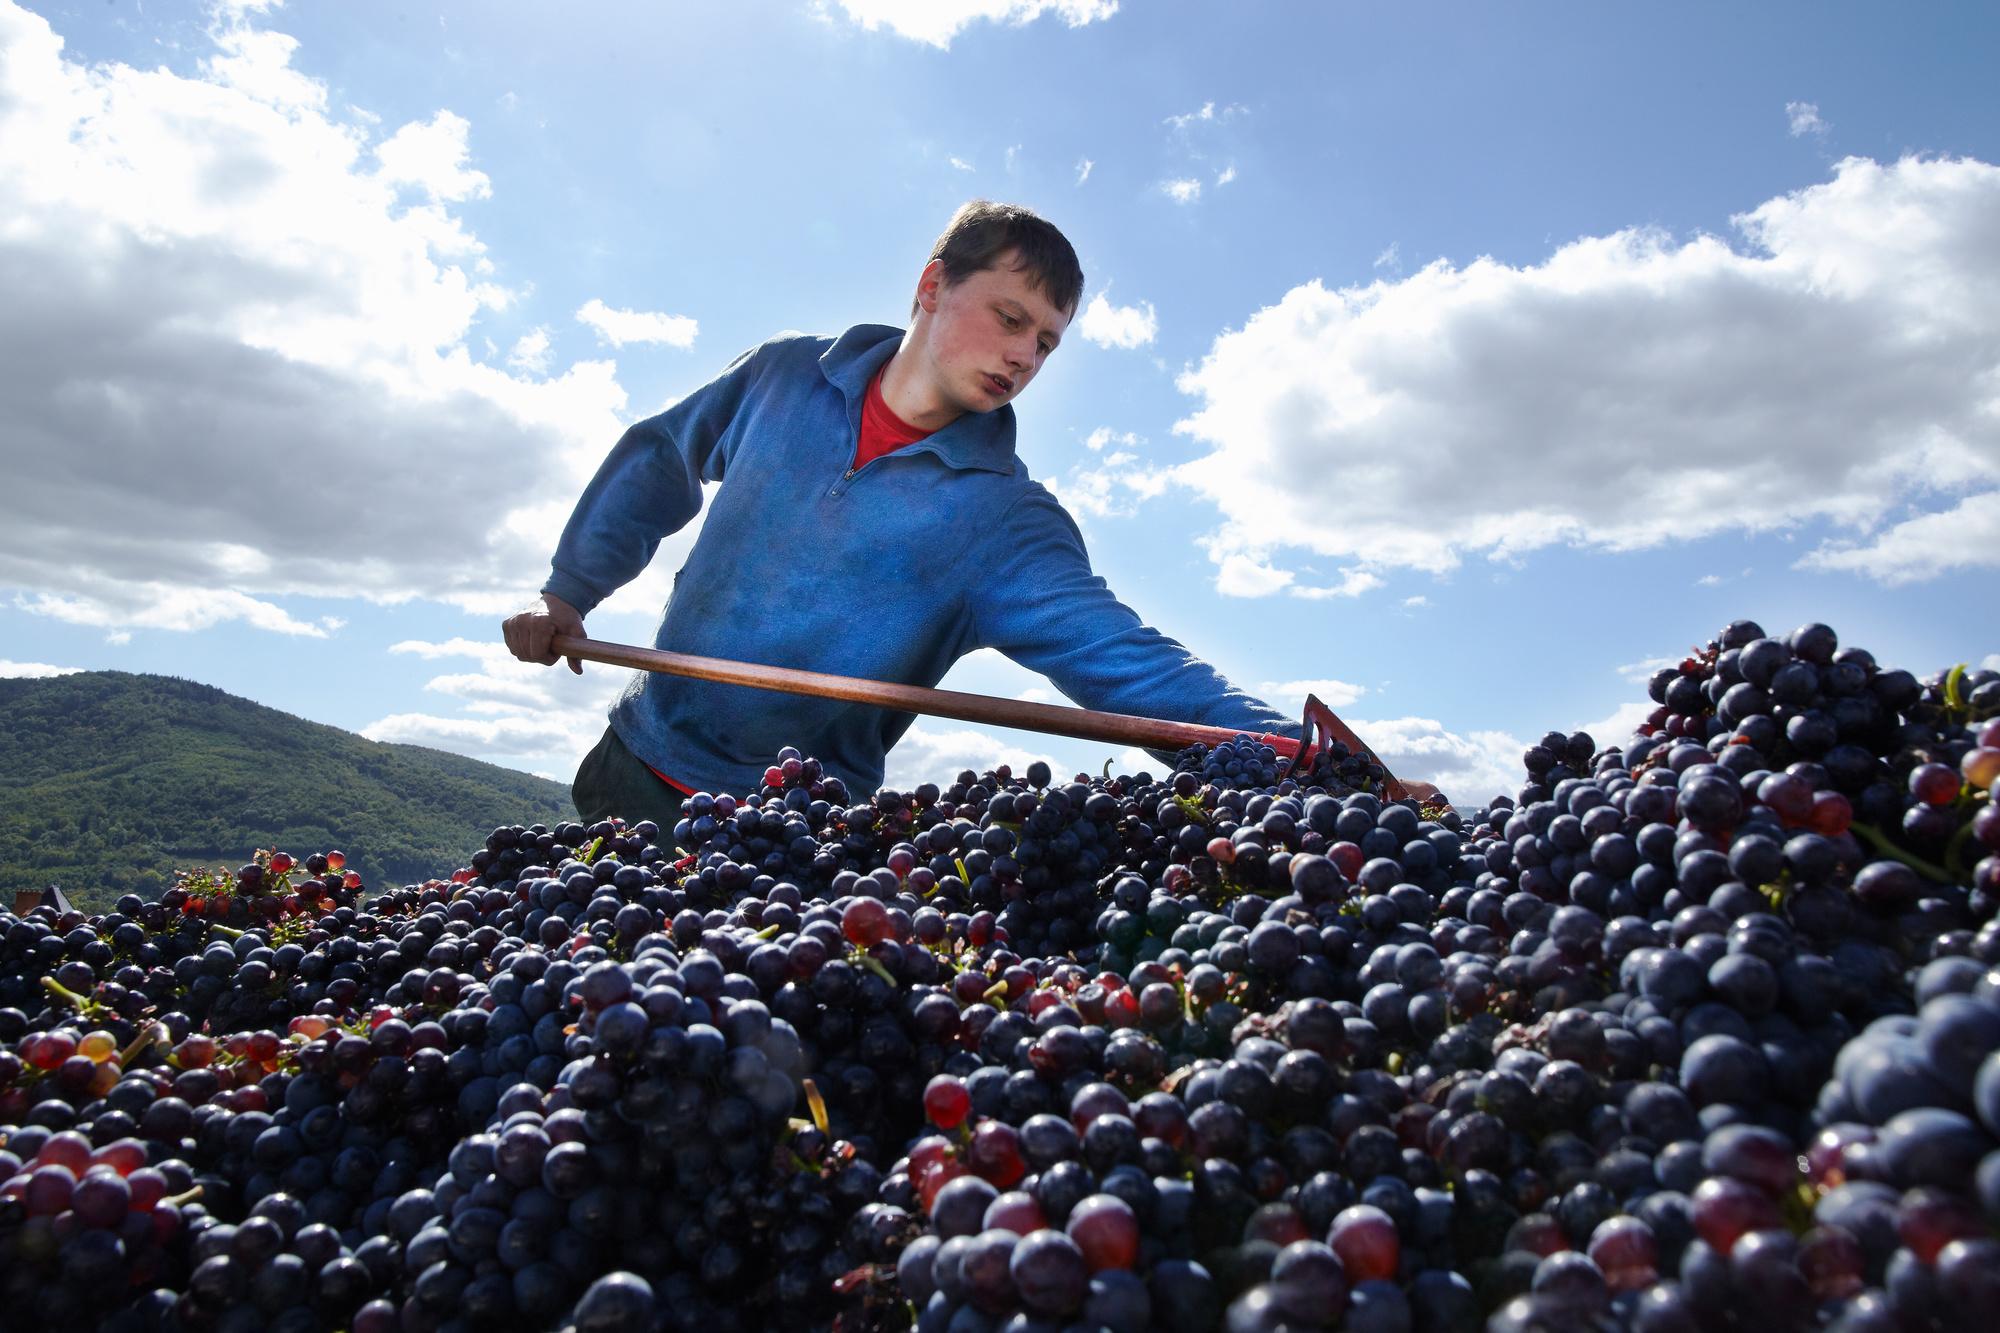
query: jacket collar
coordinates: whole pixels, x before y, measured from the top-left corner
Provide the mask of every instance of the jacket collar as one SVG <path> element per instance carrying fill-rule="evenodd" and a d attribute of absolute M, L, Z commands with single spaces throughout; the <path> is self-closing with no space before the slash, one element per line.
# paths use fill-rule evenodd
<path fill-rule="evenodd" d="M 966 414 L 922 440 L 950 466 L 1011 474 L 1015 469 L 1015 416 L 1011 403 L 991 412 Z M 848 328 L 818 359 L 824 376 L 846 397 L 851 425 L 857 429 L 867 388 L 874 375 L 898 350 L 906 331 L 891 326 L 864 324 Z"/>

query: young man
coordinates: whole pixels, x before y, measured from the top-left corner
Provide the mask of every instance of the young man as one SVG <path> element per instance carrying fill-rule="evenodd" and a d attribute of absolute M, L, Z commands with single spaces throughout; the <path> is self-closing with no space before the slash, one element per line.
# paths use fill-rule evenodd
<path fill-rule="evenodd" d="M 1093 574 L 1077 525 L 1016 457 L 1013 403 L 1056 349 L 1078 307 L 1084 278 L 1072 247 L 1055 227 L 1024 208 L 976 201 L 964 205 L 939 239 L 918 280 L 909 331 L 861 324 L 834 338 L 781 335 L 742 355 L 715 380 L 625 433 L 586 488 L 561 537 L 538 602 L 503 623 L 505 642 L 518 659 L 553 665 L 552 635 L 584 636 L 583 617 L 646 566 L 661 539 L 698 514 L 704 481 L 721 483 L 654 638 L 658 649 L 933 687 L 960 655 L 989 646 L 1044 676 L 1083 707 L 1294 736 L 1300 725 L 1244 693 L 1173 640 L 1146 626 Z M 586 822 L 614 815 L 671 829 L 685 794 L 753 792 L 782 746 L 815 757 L 858 796 L 880 786 L 886 754 L 914 719 L 909 713 L 640 672 L 611 709 L 606 735 L 581 764 L 572 794 Z"/>

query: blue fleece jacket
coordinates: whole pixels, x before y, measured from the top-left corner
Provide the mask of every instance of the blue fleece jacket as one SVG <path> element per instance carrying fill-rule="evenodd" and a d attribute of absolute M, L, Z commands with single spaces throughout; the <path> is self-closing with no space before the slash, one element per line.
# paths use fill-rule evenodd
<path fill-rule="evenodd" d="M 1013 407 L 963 416 L 926 438 L 852 471 L 866 386 L 904 336 L 894 327 L 860 324 L 835 339 L 783 334 L 743 354 L 716 379 L 624 433 L 583 493 L 561 536 L 544 589 L 587 613 L 646 567 L 660 541 L 699 513 L 703 482 L 719 482 L 697 541 L 676 579 L 654 641 L 663 650 L 932 687 L 961 655 L 988 646 L 1047 678 L 1072 701 L 1088 708 L 1296 736 L 1300 725 L 1243 692 L 1175 641 L 1147 626 L 1094 575 L 1076 523 L 1016 457 Z M 639 672 L 613 706 L 609 723 L 636 756 L 699 791 L 754 792 L 780 747 L 796 745 L 860 795 L 880 787 L 886 754 L 915 719 L 909 712 Z"/>

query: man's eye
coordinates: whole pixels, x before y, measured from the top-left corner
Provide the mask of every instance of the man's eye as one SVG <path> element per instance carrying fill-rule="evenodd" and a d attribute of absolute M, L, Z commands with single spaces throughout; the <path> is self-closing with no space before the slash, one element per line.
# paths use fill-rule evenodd
<path fill-rule="evenodd" d="M 1002 312 L 1000 316 L 1004 324 L 1009 328 L 1015 327 L 1019 322 L 1014 316 Z"/>

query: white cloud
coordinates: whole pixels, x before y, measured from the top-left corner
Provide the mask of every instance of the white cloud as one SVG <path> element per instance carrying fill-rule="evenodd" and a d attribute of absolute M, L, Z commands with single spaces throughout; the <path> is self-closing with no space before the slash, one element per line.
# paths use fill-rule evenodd
<path fill-rule="evenodd" d="M 1367 693 L 1366 687 L 1330 678 L 1275 682 L 1265 682 L 1258 687 L 1258 695 L 1275 706 L 1284 703 L 1303 705 L 1309 695 L 1316 695 L 1330 708 L 1337 709 L 1352 704 Z"/>
<path fill-rule="evenodd" d="M 1093 160 L 1086 158 L 1081 158 L 1077 165 L 1077 176 L 1075 184 L 1079 186 L 1083 185 L 1090 175 L 1094 165 Z"/>
<path fill-rule="evenodd" d="M 1237 104 L 1226 105 L 1218 110 L 1215 101 L 1206 101 L 1197 111 L 1167 116 L 1163 122 L 1177 131 L 1185 131 L 1202 123 L 1231 120 L 1237 115 L 1246 113 L 1246 108 Z"/>
<path fill-rule="evenodd" d="M 1103 456 L 1095 466 L 1073 468 L 1061 481 L 1049 480 L 1044 483 L 1073 516 L 1122 517 L 1135 513 L 1140 504 L 1165 492 L 1169 479 L 1163 470 L 1143 466 L 1139 455 L 1124 448 Z M 1128 434 L 1118 438 L 1134 447 L 1140 442 L 1137 436 Z"/>
<path fill-rule="evenodd" d="M 1098 427 L 1089 434 L 1084 441 L 1085 446 L 1093 451 L 1102 451 L 1106 445 L 1115 443 L 1127 447 L 1135 447 L 1141 443 L 1141 437 L 1131 432 L 1115 432 L 1108 427 Z"/>
<path fill-rule="evenodd" d="M 1398 243 L 1393 242 L 1375 256 L 1372 266 L 1375 270 L 1386 270 L 1397 273 L 1401 273 L 1401 267 Z"/>
<path fill-rule="evenodd" d="M 1014 171 L 1021 145 L 1015 143 L 1004 150 L 1003 157 L 1003 169 L 1010 173 Z"/>
<path fill-rule="evenodd" d="M 1220 560 L 1215 585 L 1217 591 L 1225 596 L 1253 598 L 1271 595 L 1294 581 L 1291 572 L 1276 569 L 1249 554 L 1240 551 L 1231 553 Z"/>
<path fill-rule="evenodd" d="M 1526 747 L 1510 734 L 1498 731 L 1451 732 L 1434 718 L 1406 717 L 1372 721 L 1344 719 L 1398 779 L 1432 782 L 1457 807 L 1465 811 L 1485 805 L 1497 794 L 1513 795 L 1526 779 L 1520 758 Z"/>
<path fill-rule="evenodd" d="M 72 624 L 100 628 L 132 627 L 182 632 L 203 630 L 224 622 L 239 621 L 259 629 L 292 636 L 323 639 L 330 635 L 324 626 L 296 619 L 277 605 L 233 590 L 91 579 L 86 576 L 72 580 L 83 588 L 73 595 L 44 592 L 16 596 L 14 603 L 19 610 Z"/>
<path fill-rule="evenodd" d="M 1670 667 L 1677 666 L 1682 659 L 1677 657 L 1654 657 L 1619 666 L 1615 670 L 1617 675 L 1629 682 L 1642 683 L 1648 680 L 1655 672 Z"/>
<path fill-rule="evenodd" d="M 316 112 L 325 109 L 326 86 L 291 69 L 288 64 L 298 42 L 287 34 L 251 28 L 243 21 L 249 11 L 267 8 L 259 5 L 228 4 L 220 16 L 229 20 L 210 29 L 219 53 L 202 60 L 202 68 L 211 80 L 266 106 L 285 112 Z"/>
<path fill-rule="evenodd" d="M 438 111 L 430 122 L 405 124 L 374 150 L 381 167 L 378 174 L 386 183 L 415 185 L 434 200 L 453 201 L 491 196 L 490 181 L 485 174 L 467 167 L 469 122 L 448 111 Z"/>
<path fill-rule="evenodd" d="M 491 188 L 467 160 L 468 125 L 445 110 L 388 134 L 329 112 L 325 85 L 293 68 L 294 39 L 246 25 L 259 6 L 235 5 L 211 34 L 217 52 L 193 75 L 71 58 L 44 17 L 0 0 L 0 281 L 9 313 L 0 323 L 0 398 L 8 413 L 0 456 L 10 487 L 10 521 L 0 525 L 0 584 L 34 612 L 123 634 L 132 628 L 187 629 L 233 620 L 294 637 L 325 637 L 327 626 L 293 617 L 278 600 L 297 595 L 399 602 L 422 596 L 476 610 L 512 605 L 540 581 L 562 515 L 513 496 L 575 496 L 621 431 L 625 398 L 610 361 L 580 362 L 555 379 L 523 378 L 473 357 L 482 313 L 506 308 L 514 294 L 490 280 L 491 260 L 451 208 Z M 438 503 L 463 478 L 507 476 L 507 492 L 480 503 Z"/>
<path fill-rule="evenodd" d="M 617 348 L 629 343 L 662 343 L 681 349 L 692 348 L 698 332 L 698 323 L 692 317 L 612 308 L 594 297 L 576 312 L 576 319 L 597 331 L 599 338 Z"/>
<path fill-rule="evenodd" d="M 1188 204 L 1198 199 L 1201 193 L 1202 186 L 1199 178 L 1173 178 L 1160 183 L 1160 189 L 1177 203 Z"/>
<path fill-rule="evenodd" d="M 1481 258 L 1459 269 L 1440 259 L 1407 278 L 1334 290 L 1310 281 L 1215 339 L 1206 358 L 1177 381 L 1197 405 L 1174 429 L 1210 446 L 1207 456 L 1175 467 L 1172 480 L 1209 498 L 1222 516 L 1206 543 L 1226 588 L 1268 592 L 1295 581 L 1286 566 L 1317 556 L 1346 559 L 1362 570 L 1451 570 L 1470 554 L 1509 559 L 1554 543 L 1626 551 L 1731 532 L 1781 531 L 1817 519 L 1869 538 L 1890 514 L 1956 504 L 1943 512 L 1906 519 L 1867 544 L 1828 543 L 1804 563 L 1892 580 L 1999 561 L 2000 476 L 2000 168 L 1976 161 L 1908 158 L 1891 164 L 1848 158 L 1828 182 L 1773 199 L 1734 219 L 1743 249 L 1706 234 L 1682 243 L 1645 228 L 1581 239 L 1524 268 Z M 1919 562 L 1916 544 L 1949 538 L 1941 554 Z"/>
<path fill-rule="evenodd" d="M 85 668 L 61 666 L 31 662 L 22 662 L 0 659 L 0 678 L 47 678 L 82 672 Z"/>
<path fill-rule="evenodd" d="M 953 154 L 947 159 L 950 166 L 963 172 L 971 172 L 976 169 L 971 163 Z"/>
<path fill-rule="evenodd" d="M 1336 597 L 1355 597 L 1381 586 L 1384 581 L 1377 575 L 1358 567 L 1340 569 L 1341 580 L 1336 584 L 1328 586 L 1309 586 L 1293 584 L 1284 589 L 1289 595 L 1312 600 L 1323 600 Z"/>
<path fill-rule="evenodd" d="M 1118 11 L 1118 0 L 814 0 L 814 10 L 825 17 L 833 3 L 869 32 L 883 26 L 905 38 L 946 49 L 961 30 L 980 20 L 1022 26 L 1047 14 L 1074 28 L 1110 17 Z"/>
<path fill-rule="evenodd" d="M 1707 574 L 1695 579 L 1696 586 L 1709 587 L 1718 586 L 1725 581 L 1723 577 L 1715 574 Z"/>
<path fill-rule="evenodd" d="M 631 678 L 629 670 L 585 662 L 583 676 L 574 675 L 563 662 L 547 667 L 514 659 L 501 642 L 458 638 L 443 641 L 407 640 L 392 645 L 389 652 L 429 661 L 468 660 L 476 669 L 436 675 L 424 688 L 460 703 L 460 713 L 399 712 L 381 717 L 359 730 L 371 740 L 423 745 L 526 771 L 570 775 L 604 731 L 608 709 Z"/>
<path fill-rule="evenodd" d="M 1986 655 L 1980 664 L 1981 669 L 1993 671 L 2000 671 L 2000 653 Z"/>
<path fill-rule="evenodd" d="M 1787 103 L 1785 109 L 1788 120 L 1789 133 L 1793 138 L 1809 134 L 1824 137 L 1830 129 L 1829 125 L 1821 119 L 1817 105 L 1810 102 L 1792 101 Z"/>
<path fill-rule="evenodd" d="M 1054 775 L 1068 776 L 1068 765 L 1045 753 L 1023 751 L 1020 746 L 977 729 L 935 730 L 923 723 L 913 724 L 886 756 L 884 786 L 906 792 L 926 782 L 944 783 L 966 768 L 981 773 L 1005 762 L 1019 775 L 1028 765 L 1038 759 L 1049 764 Z"/>
<path fill-rule="evenodd" d="M 1832 541 L 1798 560 L 1797 568 L 1859 572 L 1893 587 L 1928 579 L 1955 569 L 2000 569 L 2000 491 L 1989 491 L 1968 497 L 1949 510 L 1924 514 L 1896 523 L 1863 542 Z"/>
<path fill-rule="evenodd" d="M 1615 745 L 1621 746 L 1636 735 L 1637 728 L 1645 722 L 1656 707 L 1649 699 L 1623 702 L 1610 714 L 1593 722 L 1583 724 L 1577 729 L 1588 733 L 1600 748 Z"/>
<path fill-rule="evenodd" d="M 548 329 L 537 326 L 521 336 L 507 355 L 507 363 L 516 370 L 528 374 L 540 375 L 546 373 L 551 363 L 551 339 Z"/>
<path fill-rule="evenodd" d="M 1419 609 L 1428 607 L 1430 603 L 1426 596 L 1419 594 L 1404 598 L 1401 604 L 1405 609 Z"/>
<path fill-rule="evenodd" d="M 1087 304 L 1077 325 L 1077 332 L 1085 339 L 1102 347 L 1128 349 L 1144 346 L 1154 341 L 1159 326 L 1153 303 L 1143 302 L 1128 306 L 1113 306 L 1101 291 Z"/>
<path fill-rule="evenodd" d="M 1218 188 L 1232 182 L 1236 177 L 1237 173 L 1234 165 L 1230 165 L 1216 176 L 1214 183 Z"/>

